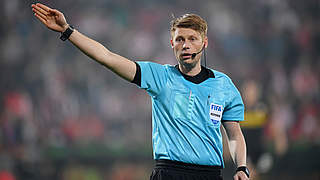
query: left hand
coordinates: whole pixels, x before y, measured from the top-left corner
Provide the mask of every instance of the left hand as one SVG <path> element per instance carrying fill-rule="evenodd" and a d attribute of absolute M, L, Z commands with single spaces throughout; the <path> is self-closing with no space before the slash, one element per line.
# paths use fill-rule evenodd
<path fill-rule="evenodd" d="M 233 178 L 235 180 L 249 180 L 249 179 L 245 173 L 246 172 L 240 171 L 236 172 L 236 173 Z"/>

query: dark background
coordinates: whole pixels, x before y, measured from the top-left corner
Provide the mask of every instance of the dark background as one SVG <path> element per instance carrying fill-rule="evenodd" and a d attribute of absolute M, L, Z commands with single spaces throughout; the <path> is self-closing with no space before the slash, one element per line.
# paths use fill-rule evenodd
<path fill-rule="evenodd" d="M 264 121 L 259 127 L 243 127 L 249 148 L 250 165 L 254 172 L 254 179 L 305 179 L 316 180 L 320 179 L 320 96 L 319 90 L 320 68 L 320 28 L 319 24 L 320 2 L 315 0 L 198 0 L 164 0 L 160 1 L 152 0 L 90 0 L 47 0 L 41 2 L 58 9 L 64 13 L 69 23 L 81 32 L 100 42 L 111 50 L 133 60 L 148 60 L 163 64 L 176 64 L 170 45 L 169 23 L 173 15 L 176 17 L 186 13 L 195 13 L 201 15 L 208 23 L 209 46 L 207 50 L 207 66 L 227 74 L 234 82 L 241 92 L 245 102 L 247 111 L 262 113 Z M 30 5 L 36 1 L 2 0 L 0 4 L 0 49 L 0 180 L 20 179 L 24 180 L 51 179 L 74 180 L 137 180 L 148 179 L 153 165 L 151 138 L 151 110 L 150 99 L 144 91 L 118 77 L 108 70 L 88 58 L 68 42 L 59 41 L 60 34 L 48 30 L 34 17 Z M 226 168 L 223 173 L 227 180 L 232 178 L 234 168 L 226 152 Z M 256 152 L 251 147 L 260 147 Z"/>

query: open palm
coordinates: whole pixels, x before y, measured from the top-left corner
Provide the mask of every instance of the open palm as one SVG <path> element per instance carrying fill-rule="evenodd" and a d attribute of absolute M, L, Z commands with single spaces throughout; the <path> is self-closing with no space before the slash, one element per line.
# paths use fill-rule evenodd
<path fill-rule="evenodd" d="M 52 9 L 47 6 L 46 6 L 42 4 L 38 3 L 36 4 L 32 4 L 32 10 L 35 14 L 34 15 L 46 26 L 50 29 L 54 31 L 61 32 L 65 31 L 65 30 L 68 26 L 68 25 L 64 16 L 61 12 L 55 9 Z"/>

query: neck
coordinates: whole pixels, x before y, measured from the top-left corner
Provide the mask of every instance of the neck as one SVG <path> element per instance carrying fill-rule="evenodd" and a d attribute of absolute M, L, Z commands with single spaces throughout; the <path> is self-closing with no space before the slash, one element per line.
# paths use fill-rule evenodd
<path fill-rule="evenodd" d="M 194 76 L 200 73 L 201 72 L 201 68 L 200 63 L 198 63 L 194 66 L 187 64 L 183 64 L 179 63 L 179 68 L 182 73 L 189 76 Z"/>

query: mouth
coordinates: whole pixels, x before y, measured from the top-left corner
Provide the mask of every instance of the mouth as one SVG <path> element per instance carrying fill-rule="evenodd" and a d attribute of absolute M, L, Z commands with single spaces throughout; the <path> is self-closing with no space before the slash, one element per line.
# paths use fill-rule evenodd
<path fill-rule="evenodd" d="M 188 53 L 184 53 L 180 55 L 181 59 L 183 60 L 190 59 L 192 56 L 192 54 Z"/>

